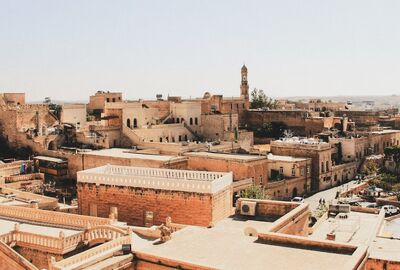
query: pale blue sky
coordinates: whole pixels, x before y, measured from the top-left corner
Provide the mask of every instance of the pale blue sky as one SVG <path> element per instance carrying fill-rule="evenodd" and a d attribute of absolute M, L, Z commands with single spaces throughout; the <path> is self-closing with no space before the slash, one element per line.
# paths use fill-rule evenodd
<path fill-rule="evenodd" d="M 239 94 L 240 68 L 244 61 L 249 69 L 250 87 L 263 88 L 270 96 L 400 94 L 400 0 L 337 0 L 333 1 L 315 0 L 234 1 L 166 0 L 159 1 L 41 0 L 0 0 L 0 91 L 25 91 L 29 100 L 42 100 L 44 96 L 65 100 L 85 100 L 97 90 L 112 90 L 123 91 L 126 98 L 153 98 L 157 93 L 187 96 L 201 96 L 205 90 L 231 96 Z"/>

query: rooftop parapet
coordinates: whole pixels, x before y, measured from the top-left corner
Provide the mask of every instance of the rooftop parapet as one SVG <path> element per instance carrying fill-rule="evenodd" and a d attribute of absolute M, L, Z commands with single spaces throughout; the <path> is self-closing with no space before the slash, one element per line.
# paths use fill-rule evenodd
<path fill-rule="evenodd" d="M 271 146 L 277 146 L 298 147 L 311 148 L 315 149 L 320 150 L 330 149 L 331 147 L 329 143 L 323 142 L 316 139 L 310 138 L 305 138 L 293 137 L 291 138 L 284 138 L 277 140 L 271 142 Z"/>
<path fill-rule="evenodd" d="M 231 185 L 232 183 L 232 173 L 225 173 L 197 171 L 161 169 L 149 168 L 107 165 L 79 172 L 78 173 L 78 182 L 85 183 L 92 183 L 98 185 L 106 185 L 123 186 L 138 187 L 154 189 L 171 190 L 191 192 L 202 193 L 215 193 Z"/>

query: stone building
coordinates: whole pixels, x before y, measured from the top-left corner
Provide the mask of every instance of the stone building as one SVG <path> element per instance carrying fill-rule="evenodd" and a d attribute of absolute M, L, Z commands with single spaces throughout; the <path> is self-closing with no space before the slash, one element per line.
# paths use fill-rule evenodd
<path fill-rule="evenodd" d="M 268 161 L 268 182 L 265 188 L 266 194 L 272 198 L 277 199 L 289 199 L 297 196 L 301 196 L 309 193 L 311 188 L 311 181 L 312 177 L 311 170 L 311 158 L 294 157 L 288 156 L 282 156 L 269 154 L 267 155 Z"/>
<path fill-rule="evenodd" d="M 311 192 L 315 192 L 320 190 L 323 183 L 330 174 L 331 169 L 332 165 L 331 158 L 331 144 L 312 139 L 307 139 L 291 138 L 289 139 L 276 140 L 271 142 L 271 153 L 275 155 L 280 155 L 298 157 L 304 157 L 311 158 L 312 162 L 311 169 L 312 180 L 311 181 Z"/>
<path fill-rule="evenodd" d="M 156 153 L 136 151 L 131 149 L 113 148 L 111 149 L 105 149 L 86 152 L 80 152 L 70 157 L 68 164 L 68 168 L 70 175 L 75 177 L 78 171 L 89 169 L 102 166 L 109 164 L 112 165 L 156 168 L 179 169 L 187 169 L 187 157 L 168 155 L 161 155 Z"/>
<path fill-rule="evenodd" d="M 122 102 L 122 93 L 118 92 L 102 91 L 97 91 L 94 95 L 90 96 L 88 105 L 87 106 L 87 110 L 89 114 L 97 114 L 99 117 L 102 112 L 104 112 L 105 106 L 108 103 Z"/>
<path fill-rule="evenodd" d="M 315 135 L 323 131 L 325 127 L 325 121 L 323 117 L 313 117 L 308 111 L 304 110 L 248 110 L 246 113 L 246 119 L 247 129 L 254 130 L 261 127 L 265 124 L 272 123 L 282 124 L 286 129 L 290 129 L 296 136 L 305 136 L 310 137 Z"/>
<path fill-rule="evenodd" d="M 0 93 L 0 105 L 21 105 L 25 104 L 25 93 Z"/>
<path fill-rule="evenodd" d="M 268 179 L 268 161 L 266 156 L 235 154 L 214 153 L 208 152 L 190 152 L 185 154 L 188 158 L 188 169 L 191 170 L 207 171 L 226 172 L 232 172 L 234 182 L 244 180 L 251 179 L 253 183 L 257 185 L 266 186 Z"/>
<path fill-rule="evenodd" d="M 98 264 L 109 269 L 132 269 L 132 253 L 125 256 L 118 256 L 117 252 L 122 254 L 122 244 L 130 245 L 132 241 L 132 230 L 125 225 L 112 218 L 100 218 L 42 210 L 26 207 L 7 205 L 0 205 L 0 269 L 30 270 L 47 269 L 55 270 L 68 269 L 80 269 L 90 267 L 94 269 L 100 269 Z"/>
<path fill-rule="evenodd" d="M 231 214 L 232 200 L 232 174 L 211 172 L 146 168 L 108 165 L 78 172 L 77 185 L 79 212 L 84 215 L 107 217 L 112 214 L 122 221 L 126 222 L 131 225 L 144 226 L 161 225 L 168 216 L 178 223 L 195 225 L 207 227 Z"/>
<path fill-rule="evenodd" d="M 370 154 L 383 154 L 386 147 L 397 145 L 400 145 L 400 130 L 393 130 L 389 129 L 391 130 L 384 130 L 361 133 L 362 135 L 367 136 L 368 140 Z"/>
<path fill-rule="evenodd" d="M 61 119 L 60 120 L 62 124 L 71 124 L 75 126 L 77 130 L 81 129 L 86 127 L 87 119 L 87 113 L 86 104 L 63 104 L 62 107 L 61 115 Z"/>
<path fill-rule="evenodd" d="M 43 151 L 49 149 L 53 149 L 60 144 L 61 136 L 55 135 L 55 129 L 59 124 L 58 120 L 50 111 L 48 105 L 42 104 L 26 104 L 18 105 L 12 104 L 14 105 L 6 105 L 0 106 L 0 136 L 4 137 L 11 147 L 17 147 L 28 146 L 37 152 Z"/>

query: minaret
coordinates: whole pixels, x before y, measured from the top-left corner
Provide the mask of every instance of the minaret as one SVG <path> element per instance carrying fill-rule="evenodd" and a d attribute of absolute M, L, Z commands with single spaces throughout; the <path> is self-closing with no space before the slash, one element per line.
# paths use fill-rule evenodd
<path fill-rule="evenodd" d="M 241 87 L 240 85 L 241 94 L 240 96 L 245 99 L 248 100 L 249 98 L 249 87 L 247 78 L 248 70 L 247 72 L 247 68 L 244 64 L 241 69 Z"/>

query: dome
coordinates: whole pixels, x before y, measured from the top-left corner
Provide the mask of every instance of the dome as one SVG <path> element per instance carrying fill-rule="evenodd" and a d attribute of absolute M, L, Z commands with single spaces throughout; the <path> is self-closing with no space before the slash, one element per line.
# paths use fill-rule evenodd
<path fill-rule="evenodd" d="M 211 97 L 211 94 L 209 92 L 205 92 L 203 96 L 204 99 L 207 99 Z"/>

